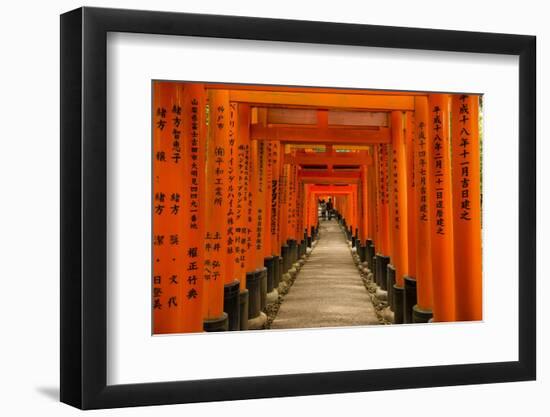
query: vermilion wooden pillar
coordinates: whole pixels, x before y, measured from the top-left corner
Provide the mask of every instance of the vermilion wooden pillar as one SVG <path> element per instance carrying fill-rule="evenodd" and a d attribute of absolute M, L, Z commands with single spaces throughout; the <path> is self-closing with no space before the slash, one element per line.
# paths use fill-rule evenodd
<path fill-rule="evenodd" d="M 250 130 L 250 109 L 248 104 L 239 103 L 237 107 L 237 166 L 236 164 L 238 182 L 236 210 L 235 212 L 236 222 L 236 235 L 235 240 L 236 250 L 235 257 L 236 267 L 235 265 L 236 275 L 240 282 L 240 330 L 248 330 L 248 325 L 249 292 L 246 281 L 248 268 L 251 256 L 249 237 L 251 233 L 249 219 L 252 215 L 249 195 L 251 190 L 250 179 L 250 140 L 249 136 Z"/>
<path fill-rule="evenodd" d="M 183 244 L 186 216 L 182 209 L 183 197 L 186 193 L 186 174 L 184 167 L 181 132 L 181 113 L 183 97 L 181 85 L 175 83 L 155 82 L 153 92 L 154 129 L 153 138 L 153 243 L 153 330 L 155 334 L 183 332 L 183 281 L 186 274 L 185 265 L 186 257 L 180 247 L 180 237 Z"/>
<path fill-rule="evenodd" d="M 288 238 L 288 220 L 289 216 L 288 209 L 288 198 L 289 192 L 288 192 L 290 169 L 290 165 L 283 162 L 284 158 L 284 155 L 282 155 L 280 171 L 280 184 L 279 191 L 280 189 L 279 212 L 280 214 L 279 219 L 279 244 L 281 248 L 281 255 L 283 258 L 283 273 L 286 273 L 289 268 L 289 257 L 287 240 Z M 281 148 L 286 152 L 286 145 Z"/>
<path fill-rule="evenodd" d="M 236 246 L 234 259 L 235 265 L 235 275 L 240 280 L 241 288 L 246 288 L 246 262 L 248 254 L 247 242 L 248 226 L 249 225 L 248 218 L 249 170 L 249 161 L 250 143 L 248 134 L 249 132 L 249 110 L 248 105 L 239 104 L 237 108 L 237 133 L 236 137 L 237 145 L 237 162 L 235 167 L 237 180 L 235 215 L 236 224 L 235 227 L 235 246 Z"/>
<path fill-rule="evenodd" d="M 225 282 L 230 283 L 238 279 L 235 263 L 236 243 L 235 245 L 236 231 L 236 207 L 237 203 L 236 195 L 238 184 L 237 166 L 238 162 L 238 145 L 236 137 L 237 135 L 237 103 L 228 103 L 228 107 L 227 112 L 228 120 L 226 148 L 227 155 L 226 156 L 226 184 L 225 192 L 227 200 L 226 221 L 226 251 L 227 255 L 226 264 L 226 273 Z"/>
<path fill-rule="evenodd" d="M 210 90 L 208 94 L 210 113 L 206 167 L 207 177 L 206 219 L 205 248 L 205 263 L 204 272 L 206 301 L 203 310 L 205 330 L 210 331 L 228 330 L 227 314 L 223 312 L 224 286 L 227 280 L 232 280 L 227 273 L 227 224 L 226 217 L 228 206 L 227 189 L 228 185 L 227 164 L 229 153 L 228 135 L 229 121 L 229 94 L 227 90 Z M 221 217 L 220 213 L 225 213 Z"/>
<path fill-rule="evenodd" d="M 366 240 L 369 238 L 370 234 L 369 230 L 370 224 L 370 208 L 369 193 L 370 191 L 368 182 L 369 172 L 369 166 L 363 165 L 361 169 L 361 200 L 362 204 L 361 217 L 361 244 L 364 245 Z"/>
<path fill-rule="evenodd" d="M 186 256 L 185 273 L 182 284 L 183 314 L 182 320 L 185 331 L 199 332 L 203 330 L 203 319 L 202 304 L 206 301 L 203 293 L 204 285 L 204 268 L 205 254 L 204 241 L 206 221 L 205 209 L 206 195 L 206 169 L 205 171 L 207 142 L 206 131 L 206 92 L 203 84 L 185 84 L 183 91 L 182 120 L 183 154 L 185 158 L 186 186 L 187 190 L 182 207 L 183 211 L 186 215 L 185 232 L 183 236 L 178 236 L 180 244 L 184 243 L 183 252 Z M 180 109 L 176 109 L 176 115 Z M 174 117 L 175 122 L 178 117 Z"/>
<path fill-rule="evenodd" d="M 266 141 L 264 148 L 266 153 L 265 172 L 264 209 L 264 242 L 263 246 L 264 254 L 264 258 L 272 257 L 273 252 L 272 249 L 271 233 L 272 213 L 272 198 L 273 162 L 273 143 L 270 141 Z"/>
<path fill-rule="evenodd" d="M 379 235 L 379 227 L 377 214 L 378 210 L 377 203 L 377 197 L 378 193 L 377 186 L 377 167 L 375 164 L 375 147 L 371 148 L 371 152 L 373 163 L 370 168 L 368 173 L 369 175 L 368 179 L 370 206 L 369 204 L 370 212 L 370 219 L 369 224 L 371 225 L 370 230 L 370 235 L 369 237 L 372 241 L 374 247 L 373 256 L 379 243 L 378 233 Z M 373 265 L 371 265 L 368 267 L 372 269 Z"/>
<path fill-rule="evenodd" d="M 481 178 L 480 155 L 479 120 L 479 95 L 452 95 L 452 153 L 453 227 L 455 267 L 456 317 L 457 321 L 482 320 L 482 256 L 481 233 Z"/>
<path fill-rule="evenodd" d="M 404 114 L 400 111 L 394 111 L 391 116 L 392 142 L 390 148 L 390 236 L 392 250 L 391 263 L 395 270 L 395 283 L 392 289 L 392 282 L 388 281 L 388 291 L 393 292 L 389 297 L 391 301 L 394 312 L 395 323 L 404 323 L 404 278 L 408 273 L 408 257 L 407 190 L 407 175 L 406 150 L 404 128 Z"/>
<path fill-rule="evenodd" d="M 417 304 L 413 309 L 413 322 L 426 322 L 432 318 L 433 295 L 432 288 L 431 230 L 432 211 L 429 198 L 430 162 L 428 148 L 431 144 L 430 139 L 428 117 L 429 117 L 428 100 L 426 96 L 416 96 L 415 101 L 415 126 L 416 130 L 414 146 L 415 176 L 415 205 L 416 249 L 415 253 L 416 261 Z"/>
<path fill-rule="evenodd" d="M 411 277 L 416 277 L 416 226 L 415 226 L 417 214 L 416 195 L 415 193 L 416 189 L 415 174 L 417 169 L 414 156 L 415 128 L 414 112 L 409 111 L 405 113 L 405 143 L 406 163 L 407 167 L 406 172 L 407 196 L 407 228 L 408 274 Z"/>
<path fill-rule="evenodd" d="M 405 141 L 405 150 L 407 170 L 406 171 L 407 209 L 407 255 L 408 265 L 407 274 L 404 278 L 404 323 L 413 323 L 413 309 L 417 302 L 416 271 L 416 219 L 417 215 L 416 196 L 415 194 L 416 188 L 415 178 L 416 166 L 414 159 L 415 125 L 414 112 L 408 110 L 405 114 L 405 127 L 404 131 Z"/>
<path fill-rule="evenodd" d="M 279 184 L 280 176 L 281 155 L 282 149 L 279 141 L 272 141 L 272 151 L 271 153 L 272 161 L 271 165 L 272 169 L 269 201 L 270 201 L 271 220 L 270 229 L 272 254 L 276 256 L 280 256 L 279 229 L 280 205 L 280 182 Z"/>
<path fill-rule="evenodd" d="M 429 142 L 428 151 L 430 162 L 429 195 L 431 224 L 431 241 L 433 292 L 433 308 L 434 322 L 455 321 L 454 261 L 453 238 L 453 229 L 450 148 L 449 121 L 450 99 L 448 95 L 442 94 L 434 94 L 428 96 L 429 112 Z"/>
<path fill-rule="evenodd" d="M 375 153 L 376 165 L 378 170 L 377 177 L 378 181 L 377 188 L 378 191 L 377 202 L 378 213 L 377 213 L 379 228 L 379 253 L 386 256 L 390 255 L 390 246 L 388 217 L 389 215 L 389 204 L 388 185 L 389 181 L 388 162 L 388 145 L 382 144 L 377 146 L 377 149 Z"/>

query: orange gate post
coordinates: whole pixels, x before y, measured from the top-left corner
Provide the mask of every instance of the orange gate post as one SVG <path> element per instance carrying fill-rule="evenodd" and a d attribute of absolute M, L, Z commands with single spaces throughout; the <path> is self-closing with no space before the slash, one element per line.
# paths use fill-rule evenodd
<path fill-rule="evenodd" d="M 444 94 L 434 94 L 428 96 L 429 110 L 429 142 L 428 151 L 430 162 L 429 197 L 431 221 L 431 239 L 433 298 L 433 320 L 439 322 L 455 320 L 454 268 L 452 208 L 449 121 L 449 96 Z"/>
<path fill-rule="evenodd" d="M 416 207 L 414 224 L 416 228 L 416 248 L 415 253 L 416 261 L 417 303 L 413 308 L 413 323 L 427 323 L 432 317 L 432 307 L 433 303 L 432 286 L 431 235 L 431 217 L 432 210 L 430 205 L 429 196 L 430 161 L 428 153 L 428 149 L 431 144 L 429 140 L 428 123 L 429 114 L 427 97 L 418 95 L 415 99 L 415 128 L 416 132 L 414 146 L 415 176 L 415 203 Z"/>
<path fill-rule="evenodd" d="M 249 182 L 250 154 L 250 142 L 249 135 L 250 117 L 249 106 L 246 104 L 238 104 L 237 109 L 237 169 L 238 181 L 237 198 L 235 216 L 236 220 L 235 255 L 235 262 L 236 276 L 240 282 L 239 304 L 240 306 L 240 330 L 248 330 L 249 292 L 247 288 L 246 281 L 249 260 L 251 256 L 248 246 L 249 227 L 249 198 L 250 186 Z"/>
<path fill-rule="evenodd" d="M 276 141 L 271 141 L 271 180 L 267 188 L 268 196 L 267 201 L 269 202 L 268 207 L 270 214 L 270 219 L 268 233 L 267 235 L 270 240 L 271 254 L 273 257 L 273 264 L 274 268 L 273 277 L 273 288 L 277 290 L 282 274 L 279 239 L 279 228 L 278 224 L 279 220 L 279 182 L 280 160 L 280 142 Z"/>
<path fill-rule="evenodd" d="M 377 214 L 379 230 L 378 236 L 379 240 L 376 256 L 376 269 L 375 276 L 377 285 L 384 291 L 388 291 L 387 280 L 387 267 L 390 261 L 391 249 L 389 235 L 389 202 L 388 200 L 389 196 L 388 189 L 389 185 L 388 158 L 388 145 L 384 144 L 379 144 L 376 148 L 375 155 L 377 171 L 377 188 L 378 192 L 377 199 Z"/>
<path fill-rule="evenodd" d="M 406 170 L 407 194 L 407 211 L 406 215 L 407 221 L 407 253 L 408 267 L 407 274 L 404 278 L 404 323 L 412 323 L 413 309 L 417 302 L 416 271 L 416 218 L 417 214 L 416 197 L 415 191 L 416 191 L 415 175 L 416 167 L 414 159 L 415 127 L 414 112 L 408 111 L 405 114 L 405 148 L 407 171 Z"/>
<path fill-rule="evenodd" d="M 394 312 L 394 323 L 399 324 L 404 323 L 404 278 L 408 273 L 408 254 L 407 241 L 408 237 L 407 210 L 407 175 L 406 150 L 404 128 L 404 114 L 400 111 L 394 111 L 391 115 L 392 142 L 390 148 L 390 231 L 390 236 L 392 249 L 391 264 L 393 271 L 388 267 L 388 301 Z"/>
<path fill-rule="evenodd" d="M 453 226 L 454 248 L 454 257 L 461 262 L 455 262 L 456 320 L 461 321 L 482 320 L 482 262 L 481 227 L 481 179 L 480 156 L 479 119 L 479 95 L 452 95 L 452 153 Z"/>
<path fill-rule="evenodd" d="M 376 243 L 378 240 L 378 223 L 376 214 L 377 210 L 376 203 L 377 205 L 376 197 L 377 193 L 375 183 L 376 185 L 376 167 L 372 163 L 367 172 L 367 187 L 369 203 L 368 206 L 368 213 L 369 233 L 367 243 L 367 255 L 368 269 L 372 272 L 374 278 L 374 258 L 376 251 Z M 371 160 L 375 160 L 372 156 Z M 372 152 L 369 153 L 373 156 Z"/>
<path fill-rule="evenodd" d="M 264 141 L 251 140 L 249 173 L 250 177 L 249 208 L 249 219 L 248 217 L 250 228 L 248 246 L 250 253 L 250 261 L 247 276 L 247 287 L 249 291 L 249 312 L 248 329 L 255 330 L 263 328 L 267 318 L 262 311 L 262 302 L 265 303 L 265 297 L 266 269 L 263 264 L 264 260 L 263 245 L 263 216 L 265 192 L 265 160 Z"/>
<path fill-rule="evenodd" d="M 263 242 L 264 264 L 266 268 L 266 305 L 275 302 L 278 297 L 278 292 L 274 287 L 275 263 L 275 259 L 272 252 L 271 241 L 271 222 L 272 212 L 271 208 L 272 202 L 272 196 L 273 158 L 272 154 L 273 150 L 273 145 L 271 141 L 265 141 L 264 147 L 266 155 L 265 166 L 265 179 L 264 202 L 264 206 L 263 213 L 264 217 L 263 228 Z"/>
<path fill-rule="evenodd" d="M 268 260 L 268 278 L 267 289 L 268 291 L 267 302 L 270 303 L 277 301 L 279 294 L 277 290 L 280 278 L 279 273 L 279 250 L 277 242 L 277 213 L 278 197 L 277 192 L 278 182 L 279 142 L 275 141 L 268 142 L 266 196 L 266 212 L 267 216 L 265 232 L 266 248 L 266 256 Z M 271 272 L 269 264 L 271 262 Z"/>
<path fill-rule="evenodd" d="M 229 95 L 227 90 L 209 90 L 208 95 L 209 100 L 210 118 L 208 127 L 209 137 L 206 165 L 207 179 L 206 222 L 205 247 L 206 255 L 204 271 L 205 289 L 207 300 L 204 306 L 204 330 L 209 331 L 217 331 L 228 330 L 228 315 L 223 311 L 224 303 L 224 285 L 228 279 L 227 274 L 227 227 L 226 216 L 219 216 L 220 212 L 226 214 L 228 205 L 227 194 L 227 161 L 229 152 L 228 145 Z"/>
<path fill-rule="evenodd" d="M 297 189 L 296 185 L 297 177 L 297 169 L 296 164 L 292 164 L 289 166 L 288 189 L 288 221 L 286 226 L 287 230 L 287 241 L 289 248 L 289 274 L 294 275 L 296 272 L 294 265 L 297 260 L 296 222 L 296 217 Z"/>
<path fill-rule="evenodd" d="M 204 263 L 205 259 L 204 238 L 206 219 L 205 213 L 206 181 L 205 171 L 206 155 L 206 92 L 203 84 L 185 84 L 183 91 L 182 120 L 183 155 L 185 159 L 186 193 L 182 201 L 182 212 L 188 216 L 184 225 L 185 232 L 183 236 L 177 236 L 180 244 L 184 243 L 183 252 L 187 259 L 184 265 L 186 273 L 183 277 L 183 324 L 185 331 L 199 332 L 203 330 L 203 319 L 202 304 L 206 301 L 203 295 L 204 281 Z M 173 121 L 177 122 L 179 114 L 179 108 L 173 108 L 174 117 Z"/>
<path fill-rule="evenodd" d="M 181 206 L 183 197 L 186 193 L 186 173 L 183 168 L 181 136 L 181 115 L 182 101 L 181 86 L 175 83 L 155 82 L 153 94 L 154 129 L 153 138 L 153 258 L 153 298 L 152 302 L 153 316 L 153 334 L 179 333 L 184 331 L 183 320 L 183 282 L 185 271 L 185 261 L 179 246 L 179 238 L 184 238 L 184 221 Z M 177 113 L 171 113 L 174 108 Z"/>
<path fill-rule="evenodd" d="M 240 294 L 240 282 L 235 262 L 235 257 L 237 245 L 235 241 L 237 236 L 236 231 L 236 206 L 237 202 L 236 195 L 238 184 L 237 167 L 238 149 L 237 138 L 236 140 L 238 126 L 237 103 L 230 103 L 227 94 L 227 100 L 224 96 L 223 102 L 217 105 L 223 105 L 226 119 L 222 128 L 217 130 L 224 138 L 226 153 L 226 170 L 225 174 L 226 182 L 226 186 L 224 190 L 226 201 L 225 205 L 226 209 L 225 222 L 226 227 L 225 240 L 226 257 L 224 261 L 225 267 L 224 300 L 224 310 L 228 315 L 228 330 L 233 331 L 240 330 L 241 327 L 239 298 Z"/>
<path fill-rule="evenodd" d="M 369 193 L 370 191 L 368 183 L 368 175 L 369 168 L 365 163 L 361 168 L 360 192 L 361 196 L 361 228 L 360 241 L 358 248 L 360 259 L 362 263 L 367 261 L 367 253 L 369 234 L 370 218 L 370 208 Z"/>
<path fill-rule="evenodd" d="M 282 278 L 286 281 L 290 277 L 287 275 L 290 268 L 290 256 L 288 242 L 287 243 L 288 235 L 287 227 L 288 221 L 288 187 L 289 181 L 290 165 L 284 162 L 284 155 L 282 155 L 280 175 L 280 199 L 279 203 L 280 221 L 279 219 L 280 231 L 279 235 L 281 250 L 281 255 L 283 259 L 283 271 Z M 282 150 L 286 151 L 286 144 Z"/>

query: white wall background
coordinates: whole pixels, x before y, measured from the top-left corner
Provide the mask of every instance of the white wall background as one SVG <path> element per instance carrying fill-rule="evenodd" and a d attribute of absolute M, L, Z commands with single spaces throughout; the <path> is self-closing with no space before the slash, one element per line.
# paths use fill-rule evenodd
<path fill-rule="evenodd" d="M 2 333 L 0 347 L 0 409 L 3 415 L 76 415 L 77 411 L 58 402 L 59 290 L 59 14 L 82 5 L 77 1 L 64 0 L 51 4 L 44 2 L 10 2 L 3 4 L 0 19 L 1 86 L 0 91 L 1 150 L 0 155 L 0 189 L 3 193 L 0 208 L 0 260 L 1 264 L 0 327 Z M 275 399 L 99 411 L 99 415 L 192 415 L 256 416 L 314 414 L 318 416 L 349 415 L 397 415 L 404 412 L 411 416 L 520 415 L 547 415 L 550 408 L 547 397 L 550 387 L 550 367 L 547 354 L 550 348 L 549 305 L 542 296 L 550 291 L 548 264 L 543 261 L 550 246 L 549 220 L 540 214 L 550 211 L 550 191 L 543 186 L 550 174 L 550 164 L 543 164 L 543 156 L 550 153 L 549 145 L 541 139 L 550 134 L 541 116 L 548 112 L 550 88 L 541 75 L 550 71 L 550 28 L 543 2 L 530 1 L 490 3 L 466 0 L 447 4 L 437 1 L 356 2 L 344 0 L 333 2 L 282 0 L 267 2 L 242 0 L 197 2 L 126 0 L 117 2 L 88 0 L 87 5 L 189 12 L 256 16 L 433 28 L 530 34 L 538 36 L 538 213 L 538 294 L 538 351 L 538 381 L 534 382 Z"/>

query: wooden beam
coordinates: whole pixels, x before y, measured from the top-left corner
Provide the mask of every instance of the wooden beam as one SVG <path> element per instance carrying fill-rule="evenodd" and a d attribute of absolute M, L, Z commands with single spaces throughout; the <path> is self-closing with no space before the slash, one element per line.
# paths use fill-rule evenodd
<path fill-rule="evenodd" d="M 324 143 L 345 144 L 359 144 L 364 145 L 369 144 L 390 143 L 391 137 L 389 128 L 326 128 L 326 129 L 303 127 L 279 127 L 251 125 L 251 139 L 264 140 L 276 140 L 288 143 L 311 143 L 320 144 Z"/>
<path fill-rule="evenodd" d="M 344 183 L 355 184 L 359 182 L 360 178 L 360 172 L 339 172 L 335 173 L 331 172 L 315 171 L 311 171 L 309 172 L 301 170 L 298 176 L 300 182 L 307 183 L 322 183 L 327 184 Z"/>
<path fill-rule="evenodd" d="M 338 172 L 332 173 L 324 171 L 314 170 L 310 171 L 304 170 L 300 170 L 298 174 L 300 178 L 317 178 L 315 179 L 324 178 L 333 178 L 337 177 L 340 179 L 360 179 L 360 171 L 356 171 Z"/>
<path fill-rule="evenodd" d="M 243 102 L 266 107 L 288 107 L 295 106 L 322 109 L 338 108 L 343 109 L 384 110 L 388 111 L 397 110 L 414 110 L 414 97 L 410 95 L 359 94 L 323 93 L 305 93 L 269 91 L 230 90 L 230 101 Z"/>
<path fill-rule="evenodd" d="M 358 184 L 360 180 L 356 179 L 327 178 L 317 179 L 313 178 L 301 178 L 300 181 L 305 184 L 329 184 L 327 185 L 336 184 Z"/>
<path fill-rule="evenodd" d="M 255 91 L 270 92 L 277 91 L 301 93 L 331 93 L 367 95 L 365 94 L 388 95 L 393 96 L 400 95 L 423 96 L 427 96 L 426 92 L 402 91 L 378 90 L 325 87 L 290 86 L 269 85 L 263 84 L 249 84 L 227 83 L 205 83 L 204 85 L 206 89 L 217 89 L 238 90 Z"/>
<path fill-rule="evenodd" d="M 290 154 L 285 155 L 284 163 L 303 165 L 330 165 L 328 166 L 337 165 L 368 165 L 372 164 L 372 157 L 365 152 L 351 152 L 347 153 L 336 153 L 332 154 L 328 153 L 316 153 L 298 154 L 294 156 Z"/>

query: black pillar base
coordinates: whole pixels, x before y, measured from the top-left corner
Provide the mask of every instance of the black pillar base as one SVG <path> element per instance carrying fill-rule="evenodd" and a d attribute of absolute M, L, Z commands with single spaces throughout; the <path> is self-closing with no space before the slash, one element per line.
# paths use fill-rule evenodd
<path fill-rule="evenodd" d="M 306 254 L 307 246 L 307 240 L 305 239 L 300 242 L 300 249 L 301 247 L 300 254 L 300 258 L 304 256 Z"/>
<path fill-rule="evenodd" d="M 375 249 L 372 240 L 368 239 L 367 238 L 366 245 L 366 259 L 368 266 L 368 268 L 372 271 L 374 271 L 373 264 L 373 259 L 375 255 Z"/>
<path fill-rule="evenodd" d="M 280 257 L 274 254 L 273 259 L 273 288 L 277 288 L 279 284 L 281 276 L 280 268 L 281 266 Z"/>
<path fill-rule="evenodd" d="M 395 275 L 396 273 L 394 266 L 390 264 L 387 265 L 386 284 L 386 289 L 388 293 L 388 306 L 389 304 L 391 310 L 395 312 L 394 295 L 394 288 L 396 281 Z"/>
<path fill-rule="evenodd" d="M 309 235 L 307 238 L 307 247 L 310 248 L 312 247 L 312 239 Z"/>
<path fill-rule="evenodd" d="M 414 323 L 412 318 L 413 314 L 413 308 L 416 304 L 417 298 L 416 279 L 412 277 L 406 276 L 404 279 L 404 323 Z"/>
<path fill-rule="evenodd" d="M 413 310 L 412 317 L 413 323 L 428 323 L 433 318 L 433 314 L 431 310 L 424 310 L 418 307 L 418 305 L 414 305 L 416 306 L 413 306 Z"/>
<path fill-rule="evenodd" d="M 296 263 L 299 257 L 299 246 L 298 241 L 294 239 L 293 242 L 293 250 L 292 254 L 293 254 L 292 260 L 292 264 L 293 266 L 295 262 Z"/>
<path fill-rule="evenodd" d="M 311 233 L 310 233 L 312 241 L 313 240 L 315 240 L 316 236 L 316 230 L 315 226 L 311 226 Z"/>
<path fill-rule="evenodd" d="M 404 288 L 394 285 L 393 288 L 394 322 L 396 324 L 404 324 Z"/>
<path fill-rule="evenodd" d="M 278 271 L 277 286 L 282 280 L 284 266 L 283 259 L 280 255 L 279 258 L 279 266 Z"/>
<path fill-rule="evenodd" d="M 364 245 L 359 245 L 358 248 L 358 252 L 360 260 L 362 263 L 366 261 L 366 253 L 367 247 Z"/>
<path fill-rule="evenodd" d="M 248 315 L 248 319 L 250 320 L 259 316 L 261 309 L 261 270 L 259 269 L 252 272 L 246 272 L 246 286 L 249 292 Z"/>
<path fill-rule="evenodd" d="M 289 265 L 290 265 L 289 261 L 289 249 L 288 245 L 285 244 L 281 246 L 281 255 L 283 262 L 282 274 L 286 273 L 290 268 Z"/>
<path fill-rule="evenodd" d="M 373 275 L 373 281 L 374 283 L 378 283 L 378 272 L 377 261 L 377 257 L 375 254 L 372 258 L 372 264 L 369 264 L 369 268 L 370 268 Z"/>
<path fill-rule="evenodd" d="M 260 278 L 260 308 L 261 312 L 266 310 L 267 300 L 267 268 L 263 268 L 259 269 Z"/>
<path fill-rule="evenodd" d="M 275 267 L 274 262 L 274 256 L 264 257 L 264 265 L 266 269 L 267 280 L 266 285 L 267 283 L 266 292 L 268 293 L 272 292 L 274 287 L 274 271 Z"/>
<path fill-rule="evenodd" d="M 223 308 L 228 317 L 228 331 L 235 331 L 240 330 L 240 312 L 239 297 L 240 281 L 236 281 L 224 285 L 224 291 Z"/>
<path fill-rule="evenodd" d="M 221 314 L 223 315 L 218 318 L 211 319 L 207 319 L 203 321 L 203 328 L 205 332 L 219 332 L 228 330 L 228 315 L 224 312 Z"/>
<path fill-rule="evenodd" d="M 241 289 L 239 294 L 240 320 L 240 330 L 248 330 L 248 315 L 249 291 L 246 289 Z"/>
<path fill-rule="evenodd" d="M 382 290 L 386 291 L 388 290 L 387 285 L 387 267 L 389 263 L 390 259 L 389 257 L 381 254 L 376 254 L 376 281 L 378 285 Z"/>
<path fill-rule="evenodd" d="M 293 265 L 296 261 L 296 241 L 292 239 L 288 239 L 287 241 L 289 256 L 289 265 L 288 269 L 292 268 Z"/>

